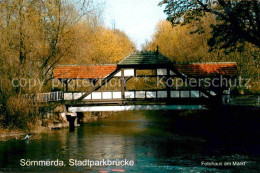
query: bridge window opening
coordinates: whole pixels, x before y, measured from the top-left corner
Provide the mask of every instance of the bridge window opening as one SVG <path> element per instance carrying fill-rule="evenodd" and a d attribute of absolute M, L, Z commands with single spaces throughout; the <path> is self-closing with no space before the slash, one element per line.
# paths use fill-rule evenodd
<path fill-rule="evenodd" d="M 170 89 L 174 90 L 179 89 L 192 89 L 192 87 L 191 87 L 187 84 L 182 79 L 174 77 L 166 78 L 168 77 L 164 76 L 162 77 L 144 77 L 134 78 L 134 77 L 129 80 L 126 85 L 126 90 L 157 90 Z"/>
<path fill-rule="evenodd" d="M 130 76 L 134 76 L 135 74 L 134 69 L 125 69 L 124 72 L 124 76 L 126 77 Z"/>
<path fill-rule="evenodd" d="M 190 91 L 181 91 L 181 96 L 180 94 L 181 98 L 189 98 L 190 96 Z"/>
<path fill-rule="evenodd" d="M 92 99 L 102 99 L 101 92 L 93 92 L 92 95 Z"/>
<path fill-rule="evenodd" d="M 120 70 L 118 73 L 116 73 L 115 77 L 120 77 L 122 73 Z"/>
<path fill-rule="evenodd" d="M 202 92 L 200 92 L 200 97 L 209 98 L 207 95 Z"/>
<path fill-rule="evenodd" d="M 147 91 L 146 94 L 146 98 L 156 98 L 157 96 L 157 95 L 156 91 Z"/>
<path fill-rule="evenodd" d="M 121 99 L 121 92 L 113 92 L 113 99 Z"/>
<path fill-rule="evenodd" d="M 158 76 L 167 75 L 167 69 L 157 69 L 157 74 Z"/>
<path fill-rule="evenodd" d="M 213 91 L 210 91 L 210 94 L 214 96 L 218 95 Z"/>
<path fill-rule="evenodd" d="M 90 100 L 92 98 L 92 94 L 90 94 L 83 99 L 85 100 Z"/>
<path fill-rule="evenodd" d="M 125 98 L 130 99 L 134 99 L 135 97 L 135 92 L 133 91 L 126 91 L 125 94 Z"/>
<path fill-rule="evenodd" d="M 129 79 L 126 84 L 126 90 L 153 90 L 164 89 L 163 85 L 161 85 L 161 84 L 157 82 L 157 78 L 155 77 L 149 77 L 143 78 L 145 77 L 140 77 L 136 78 L 134 77 L 130 79 Z"/>
<path fill-rule="evenodd" d="M 192 98 L 199 98 L 200 96 L 200 92 L 195 90 L 192 90 L 190 93 Z"/>
<path fill-rule="evenodd" d="M 154 69 L 151 70 L 149 69 L 145 70 L 136 70 L 136 77 L 143 77 L 156 76 L 156 70 Z"/>
<path fill-rule="evenodd" d="M 112 99 L 112 92 L 102 92 L 102 98 L 105 99 Z"/>
<path fill-rule="evenodd" d="M 84 93 L 73 93 L 73 99 L 79 99 L 83 94 Z"/>
<path fill-rule="evenodd" d="M 179 98 L 180 96 L 180 91 L 171 91 L 171 97 L 174 98 Z"/>
<path fill-rule="evenodd" d="M 157 92 L 158 98 L 167 98 L 167 91 L 159 91 Z"/>
<path fill-rule="evenodd" d="M 136 98 L 145 98 L 145 91 L 136 91 Z"/>
<path fill-rule="evenodd" d="M 170 75 L 176 75 L 176 73 L 171 70 L 170 71 Z"/>

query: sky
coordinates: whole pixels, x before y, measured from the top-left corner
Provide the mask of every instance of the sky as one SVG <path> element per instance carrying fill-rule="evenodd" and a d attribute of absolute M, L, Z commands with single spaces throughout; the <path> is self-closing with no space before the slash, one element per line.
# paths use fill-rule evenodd
<path fill-rule="evenodd" d="M 152 36 L 155 31 L 156 24 L 161 20 L 166 19 L 166 15 L 163 12 L 164 8 L 157 5 L 161 0 L 105 0 L 104 20 L 106 27 L 113 28 L 114 24 L 116 29 L 119 29 L 125 32 L 136 45 L 139 50 L 141 49 L 141 44 L 145 43 L 146 40 L 151 40 Z"/>

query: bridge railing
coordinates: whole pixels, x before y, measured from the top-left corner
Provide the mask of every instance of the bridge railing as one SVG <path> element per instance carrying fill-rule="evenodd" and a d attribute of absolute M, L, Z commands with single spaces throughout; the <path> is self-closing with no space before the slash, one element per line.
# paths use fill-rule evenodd
<path fill-rule="evenodd" d="M 128 91 L 125 91 L 125 99 L 164 99 L 168 98 L 168 91 L 166 90 L 146 90 L 148 91 L 140 90 L 132 90 Z M 95 91 L 97 92 L 93 92 L 84 98 L 83 100 L 105 100 L 122 99 L 122 96 L 121 91 Z M 198 90 L 172 90 L 171 89 L 169 98 L 206 98 L 208 97 Z M 65 92 L 64 95 L 64 100 L 76 100 L 80 98 L 84 93 L 85 92 Z M 214 95 L 216 93 L 212 92 L 210 92 Z"/>
<path fill-rule="evenodd" d="M 55 101 L 59 101 L 63 100 L 63 97 L 64 95 L 62 91 L 59 91 L 55 92 L 41 93 L 37 93 L 34 98 L 36 100 L 34 101 L 41 102 L 46 102 Z"/>
<path fill-rule="evenodd" d="M 126 101 L 127 100 L 142 99 L 167 99 L 168 97 L 168 93 L 171 93 L 170 94 L 169 98 L 173 99 L 180 98 L 207 98 L 207 96 L 200 91 L 198 90 L 170 90 L 169 92 L 166 90 L 129 90 L 124 92 Z M 38 102 L 46 102 L 59 101 L 66 100 L 64 101 L 76 100 L 80 98 L 86 92 L 68 92 L 56 91 L 58 92 L 38 93 L 34 95 L 26 95 L 26 96 L 31 98 Z M 97 92 L 93 92 L 87 96 L 83 99 L 84 101 L 99 100 L 122 100 L 122 96 L 121 91 L 95 91 Z M 224 95 L 223 98 L 223 102 L 227 102 L 227 98 L 229 101 L 229 95 Z M 216 95 L 213 91 L 209 91 L 212 95 Z"/>

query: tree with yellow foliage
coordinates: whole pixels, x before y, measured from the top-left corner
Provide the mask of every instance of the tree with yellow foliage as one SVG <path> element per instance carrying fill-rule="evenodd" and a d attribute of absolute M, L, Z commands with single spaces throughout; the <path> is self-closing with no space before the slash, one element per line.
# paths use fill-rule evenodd
<path fill-rule="evenodd" d="M 168 57 L 174 61 L 178 63 L 206 62 L 234 61 L 238 63 L 238 69 L 242 77 L 251 78 L 253 85 L 260 85 L 256 83 L 259 81 L 259 48 L 252 44 L 246 42 L 242 51 L 237 49 L 229 54 L 226 54 L 225 49 L 213 49 L 208 45 L 208 41 L 212 36 L 211 30 L 212 32 L 211 24 L 215 24 L 217 21 L 213 15 L 209 14 L 203 17 L 198 21 L 193 20 L 188 24 L 184 25 L 180 24 L 173 26 L 170 22 L 165 20 L 158 23 L 154 34 L 151 42 L 147 42 L 142 49 L 145 50 L 156 50 L 158 44 L 159 48 L 159 51 L 164 55 Z"/>
<path fill-rule="evenodd" d="M 114 30 L 106 28 L 102 26 L 98 26 L 94 30 L 85 23 L 82 23 L 74 28 L 78 32 L 76 36 L 75 43 L 73 47 L 76 51 L 73 52 L 73 58 L 69 57 L 65 60 L 60 62 L 60 64 L 113 64 L 117 63 L 132 52 L 132 47 L 135 47 L 134 43 L 132 42 L 126 34 L 119 30 Z"/>
<path fill-rule="evenodd" d="M 50 88 L 43 89 L 39 84 L 33 88 L 23 87 L 22 86 L 14 87 L 12 83 L 13 79 L 22 79 L 26 81 L 31 78 L 40 80 L 45 83 L 44 87 L 52 77 L 52 72 L 56 65 L 63 63 L 69 64 L 108 63 L 115 63 L 125 56 L 130 53 L 133 44 L 125 34 L 120 31 L 107 29 L 102 27 L 101 16 L 102 18 L 100 4 L 96 4 L 91 0 L 80 0 L 76 2 L 69 0 L 44 0 L 40 1 L 34 0 L 1 0 L 0 5 L 0 73 L 1 77 L 0 82 L 0 120 L 3 120 L 5 127 L 17 127 L 22 128 L 26 126 L 26 120 L 39 115 L 37 103 L 29 99 L 23 98 L 24 94 L 32 94 L 46 90 L 50 92 Z M 23 116 L 20 115 L 23 111 Z M 24 121 L 21 125 L 22 119 Z"/>
<path fill-rule="evenodd" d="M 188 25 L 178 25 L 173 27 L 169 21 L 162 21 L 157 24 L 156 31 L 154 35 L 153 34 L 153 39 L 151 43 L 149 43 L 143 47 L 143 49 L 152 50 L 156 50 L 156 46 L 158 45 L 161 53 L 168 57 L 177 62 L 188 62 L 211 61 L 216 61 L 220 51 L 210 52 L 212 53 L 208 53 L 209 47 L 207 44 L 207 40 L 210 36 L 210 25 L 214 20 L 213 16 L 209 16 L 203 19 L 200 24 L 206 29 L 204 31 L 198 32 L 191 34 L 189 34 L 199 27 L 197 23 L 193 22 Z"/>

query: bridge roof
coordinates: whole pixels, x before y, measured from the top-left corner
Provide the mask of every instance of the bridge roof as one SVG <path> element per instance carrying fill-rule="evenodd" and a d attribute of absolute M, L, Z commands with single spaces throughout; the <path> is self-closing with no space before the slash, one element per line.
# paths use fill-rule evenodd
<path fill-rule="evenodd" d="M 116 65 L 90 65 L 88 66 L 57 66 L 54 70 L 53 78 L 60 79 L 90 79 L 103 78 L 105 77 L 114 71 L 117 67 Z"/>
<path fill-rule="evenodd" d="M 208 63 L 201 63 L 183 64 L 176 64 L 175 66 L 177 69 L 179 71 L 186 75 L 197 77 L 204 76 L 214 76 L 218 75 L 229 76 L 237 76 L 238 72 L 237 67 L 237 63 L 235 62 L 212 62 Z"/>
<path fill-rule="evenodd" d="M 174 65 L 178 71 L 186 75 L 194 77 L 209 77 L 219 75 L 227 76 L 231 77 L 233 76 L 237 76 L 238 72 L 237 67 L 237 63 L 233 62 L 213 62 L 209 63 L 203 63 L 181 64 L 176 64 Z M 92 66 L 94 65 L 90 65 L 88 66 L 60 66 L 56 67 L 54 71 L 53 78 L 62 79 L 90 79 L 103 78 L 105 77 L 114 71 L 117 67 L 116 65 L 100 65 Z"/>
<path fill-rule="evenodd" d="M 152 65 L 167 65 L 172 64 L 172 61 L 168 58 L 159 53 L 155 52 L 141 52 L 139 53 L 133 53 L 118 63 L 119 66 L 123 66 L 128 65 L 126 66 L 133 65 Z"/>

